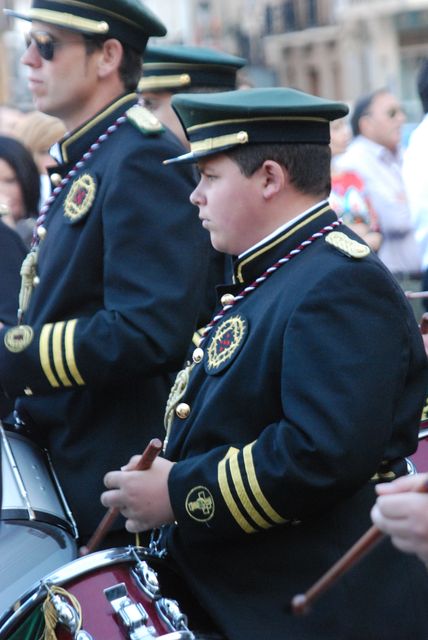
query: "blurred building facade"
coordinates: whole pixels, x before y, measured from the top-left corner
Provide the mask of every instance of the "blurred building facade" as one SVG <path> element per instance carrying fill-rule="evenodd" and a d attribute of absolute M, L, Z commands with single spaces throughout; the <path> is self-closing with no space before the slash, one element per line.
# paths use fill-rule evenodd
<path fill-rule="evenodd" d="M 248 79 L 253 85 L 287 85 L 327 97 L 352 102 L 359 96 L 379 87 L 386 86 L 401 98 L 408 110 L 410 118 L 415 120 L 420 116 L 415 84 L 415 78 L 420 59 L 428 55 L 428 0 L 145 0 L 146 4 L 164 21 L 168 28 L 167 41 L 215 47 L 245 57 L 249 62 L 247 69 Z M 17 36 L 18 21 L 7 21 L 0 16 L 0 102 L 23 102 L 28 98 L 22 86 L 22 72 L 17 61 L 22 50 L 22 35 Z M 6 4 L 28 6 L 30 0 L 0 0 L 0 9 Z"/>

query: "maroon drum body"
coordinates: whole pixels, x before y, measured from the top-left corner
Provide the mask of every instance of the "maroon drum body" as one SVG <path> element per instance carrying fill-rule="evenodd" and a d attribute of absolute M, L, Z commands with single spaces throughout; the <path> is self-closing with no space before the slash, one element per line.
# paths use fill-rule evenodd
<path fill-rule="evenodd" d="M 46 576 L 23 595 L 0 620 L 0 639 L 17 638 L 26 621 L 41 609 L 44 602 L 48 599 L 50 608 L 55 611 L 58 623 L 55 630 L 58 640 L 112 640 L 161 638 L 165 640 L 193 640 L 194 635 L 187 627 L 187 618 L 180 610 L 177 601 L 162 596 L 156 572 L 152 567 L 153 557 L 148 550 L 138 547 L 127 547 L 100 551 L 77 559 Z"/>

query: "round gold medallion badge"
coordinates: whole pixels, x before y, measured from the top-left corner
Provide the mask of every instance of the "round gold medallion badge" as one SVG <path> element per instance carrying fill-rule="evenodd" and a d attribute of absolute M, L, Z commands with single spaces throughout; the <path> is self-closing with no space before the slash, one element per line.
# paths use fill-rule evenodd
<path fill-rule="evenodd" d="M 96 190 L 96 184 L 94 178 L 89 174 L 83 174 L 76 179 L 71 186 L 64 203 L 64 215 L 73 223 L 82 219 L 89 211 L 94 201 Z"/>
<path fill-rule="evenodd" d="M 30 326 L 26 325 L 20 325 L 22 326 L 13 327 L 7 331 L 4 337 L 4 343 L 6 347 L 10 352 L 14 353 L 18 353 L 24 351 L 29 345 L 32 342 L 34 334 L 33 330 Z"/>
<path fill-rule="evenodd" d="M 208 374 L 215 374 L 223 369 L 235 358 L 243 344 L 248 330 L 248 324 L 246 319 L 241 315 L 235 315 L 228 318 L 219 325 L 215 331 L 210 341 L 207 351 L 207 357 L 205 363 L 205 369 Z"/>

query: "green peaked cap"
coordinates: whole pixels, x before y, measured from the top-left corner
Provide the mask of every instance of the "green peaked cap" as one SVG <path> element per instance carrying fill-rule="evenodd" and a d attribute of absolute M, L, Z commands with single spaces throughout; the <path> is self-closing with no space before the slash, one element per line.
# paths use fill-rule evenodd
<path fill-rule="evenodd" d="M 348 113 L 348 107 L 344 103 L 328 100 L 289 88 L 277 87 L 240 90 L 218 93 L 190 94 L 176 94 L 172 99 L 172 104 L 186 132 L 191 148 L 191 153 L 171 159 L 166 162 L 194 162 L 202 157 L 227 150 L 242 144 L 273 143 L 301 143 L 330 144 L 330 121 L 343 117 Z"/>
<path fill-rule="evenodd" d="M 31 7 L 26 10 L 18 11 L 7 9 L 3 10 L 6 14 L 30 21 L 38 21 L 90 35 L 98 35 L 107 37 L 116 38 L 122 42 L 131 46 L 142 53 L 150 36 L 165 36 L 166 28 L 160 20 L 139 0 L 33 0 Z"/>
<path fill-rule="evenodd" d="M 186 45 L 161 45 L 157 46 L 149 45 L 145 52 L 142 78 L 139 84 L 139 91 L 174 90 L 186 87 L 194 88 L 203 87 L 234 89 L 236 85 L 236 72 L 246 64 L 246 59 L 209 48 Z"/>

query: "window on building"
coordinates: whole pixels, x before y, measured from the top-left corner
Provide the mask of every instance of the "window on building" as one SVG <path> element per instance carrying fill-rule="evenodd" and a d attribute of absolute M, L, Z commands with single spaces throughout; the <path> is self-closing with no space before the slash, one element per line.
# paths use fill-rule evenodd
<path fill-rule="evenodd" d="M 272 34 L 274 31 L 273 27 L 274 19 L 274 9 L 271 5 L 267 5 L 265 8 L 265 33 L 268 34 Z"/>
<path fill-rule="evenodd" d="M 282 15 L 284 27 L 284 31 L 292 31 L 297 30 L 298 26 L 294 4 L 294 0 L 286 0 L 282 5 Z"/>
<path fill-rule="evenodd" d="M 317 0 L 307 0 L 306 5 L 306 23 L 308 27 L 314 27 L 318 25 Z"/>

